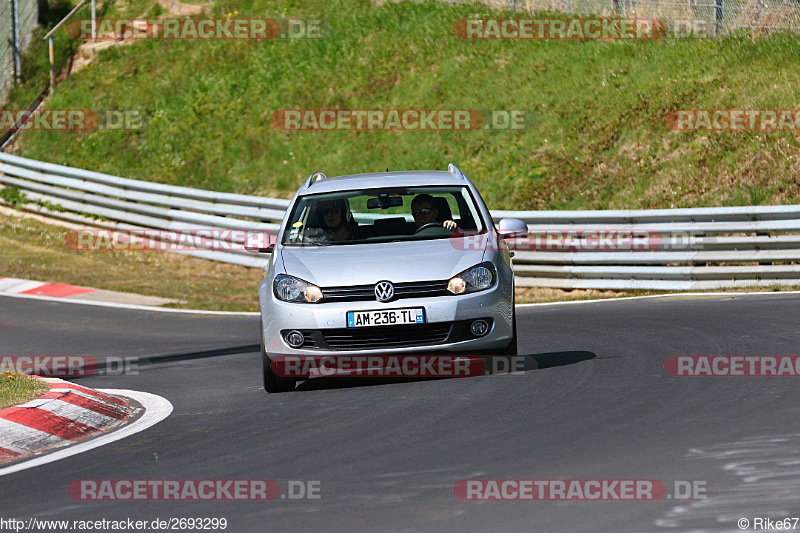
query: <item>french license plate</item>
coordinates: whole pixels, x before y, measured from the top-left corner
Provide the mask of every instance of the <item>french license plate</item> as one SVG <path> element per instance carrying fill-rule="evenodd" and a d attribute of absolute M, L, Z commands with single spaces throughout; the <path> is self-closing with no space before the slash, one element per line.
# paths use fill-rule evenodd
<path fill-rule="evenodd" d="M 347 328 L 377 326 L 396 325 L 419 324 L 425 323 L 424 308 L 410 308 L 406 309 L 381 310 L 365 311 L 355 311 L 347 312 Z"/>

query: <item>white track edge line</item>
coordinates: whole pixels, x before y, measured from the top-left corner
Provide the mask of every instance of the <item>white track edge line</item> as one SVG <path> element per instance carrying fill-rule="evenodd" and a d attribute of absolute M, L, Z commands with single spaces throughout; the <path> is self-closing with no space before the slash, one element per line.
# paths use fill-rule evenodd
<path fill-rule="evenodd" d="M 106 445 L 145 430 L 166 419 L 173 412 L 173 406 L 167 399 L 151 393 L 121 389 L 96 389 L 106 394 L 121 396 L 133 399 L 142 405 L 145 410 L 143 415 L 128 425 L 123 426 L 119 429 L 110 431 L 86 442 L 76 444 L 54 452 L 28 460 L 24 460 L 20 463 L 0 469 L 0 477 L 6 475 L 53 462 Z"/>
<path fill-rule="evenodd" d="M 6 296 L 16 298 L 24 298 L 65 303 L 91 305 L 106 307 L 119 308 L 135 310 L 151 311 L 173 313 L 183 313 L 213 315 L 238 316 L 259 316 L 260 312 L 209 311 L 211 310 L 198 310 L 174 308 L 166 308 L 154 306 L 150 306 L 99 301 L 84 300 L 36 295 L 22 294 L 0 293 L 0 296 Z"/>
<path fill-rule="evenodd" d="M 515 304 L 515 307 L 523 307 L 546 306 L 573 304 L 596 303 L 661 298 L 691 297 L 730 296 L 762 296 L 785 295 L 795 295 L 800 294 L 800 291 L 768 291 L 760 292 L 756 291 L 748 292 L 735 292 L 727 291 L 725 292 L 671 292 L 666 294 L 604 298 L 600 299 L 547 302 Z"/>

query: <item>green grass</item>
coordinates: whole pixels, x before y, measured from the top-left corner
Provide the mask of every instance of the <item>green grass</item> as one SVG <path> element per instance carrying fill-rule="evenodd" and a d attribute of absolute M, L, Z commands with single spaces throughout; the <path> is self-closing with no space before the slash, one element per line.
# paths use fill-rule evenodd
<path fill-rule="evenodd" d="M 45 393 L 50 389 L 49 385 L 45 382 L 24 374 L 15 374 L 9 371 L 5 371 L 0 376 L 0 409 L 2 409 L 27 402 Z"/>
<path fill-rule="evenodd" d="M 176 299 L 181 302 L 167 305 L 171 307 L 227 311 L 258 311 L 258 287 L 263 277 L 261 269 L 218 263 L 177 254 L 155 251 L 103 251 L 99 252 L 70 250 L 65 244 L 67 229 L 28 219 L 0 215 L 0 276 L 71 284 L 109 290 Z"/>
<path fill-rule="evenodd" d="M 223 191 L 288 197 L 313 170 L 332 175 L 392 169 L 445 169 L 448 162 L 455 162 L 475 181 L 491 208 L 541 209 L 682 207 L 780 203 L 799 203 L 800 137 L 790 133 L 748 133 L 672 132 L 663 119 L 669 110 L 699 108 L 800 109 L 800 44 L 796 35 L 780 34 L 753 41 L 743 34 L 715 40 L 674 40 L 623 42 L 464 41 L 453 36 L 453 21 L 478 14 L 504 16 L 485 7 L 434 3 L 388 3 L 377 8 L 365 0 L 243 1 L 216 7 L 215 17 L 235 7 L 241 17 L 303 17 L 325 19 L 329 36 L 320 40 L 232 41 L 145 41 L 104 51 L 99 60 L 59 86 L 50 108 L 136 109 L 144 118 L 141 130 L 113 132 L 24 132 L 20 155 L 135 178 Z M 534 113 L 534 125 L 526 131 L 404 132 L 354 131 L 286 132 L 271 128 L 272 112 L 287 108 L 384 109 L 388 108 L 521 109 Z M 150 4 L 142 1 L 128 11 L 145 11 Z"/>
<path fill-rule="evenodd" d="M 4 187 L 5 188 L 0 189 L 0 199 L 16 207 L 18 205 L 26 202 L 26 198 L 24 193 L 20 191 L 17 187 L 14 186 Z"/>

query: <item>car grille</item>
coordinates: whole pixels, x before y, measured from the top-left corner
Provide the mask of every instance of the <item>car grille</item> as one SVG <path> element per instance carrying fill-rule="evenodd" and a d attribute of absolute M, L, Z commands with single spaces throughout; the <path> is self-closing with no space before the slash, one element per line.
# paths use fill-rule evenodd
<path fill-rule="evenodd" d="M 328 329 L 320 330 L 325 343 L 329 348 L 333 350 L 407 347 L 443 343 L 449 336 L 452 326 L 452 322 L 425 324 L 418 325 L 358 328 Z"/>
<path fill-rule="evenodd" d="M 304 342 L 300 349 L 324 350 L 332 351 L 368 349 L 397 348 L 432 345 L 457 342 L 473 339 L 474 335 L 470 333 L 469 325 L 474 319 L 451 322 L 445 322 L 410 325 L 383 326 L 359 328 L 344 328 L 313 330 L 298 330 L 304 335 Z M 291 330 L 284 330 L 280 332 L 284 339 Z M 484 319 L 492 326 L 493 318 L 485 317 Z"/>
<path fill-rule="evenodd" d="M 429 281 L 398 283 L 394 283 L 395 293 L 392 301 L 400 299 L 440 296 L 445 296 L 450 294 L 447 290 L 448 280 L 441 281 Z M 353 301 L 372 301 L 376 300 L 374 289 L 375 284 L 368 285 L 333 287 L 326 287 L 322 288 L 323 298 L 320 303 L 330 302 Z"/>

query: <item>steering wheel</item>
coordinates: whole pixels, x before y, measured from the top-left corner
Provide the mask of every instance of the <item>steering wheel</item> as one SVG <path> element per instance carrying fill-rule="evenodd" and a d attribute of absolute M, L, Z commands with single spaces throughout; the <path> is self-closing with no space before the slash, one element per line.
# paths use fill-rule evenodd
<path fill-rule="evenodd" d="M 439 222 L 431 222 L 433 223 L 428 223 L 421 226 L 414 231 L 414 235 L 426 229 L 433 227 L 443 227 L 443 223 Z"/>

